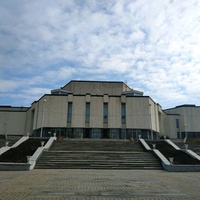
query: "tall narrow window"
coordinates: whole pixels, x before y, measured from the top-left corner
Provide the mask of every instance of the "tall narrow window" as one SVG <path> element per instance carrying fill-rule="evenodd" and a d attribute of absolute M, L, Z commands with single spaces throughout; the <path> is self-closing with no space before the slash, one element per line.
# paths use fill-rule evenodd
<path fill-rule="evenodd" d="M 179 128 L 179 119 L 176 119 L 176 128 Z"/>
<path fill-rule="evenodd" d="M 108 103 L 104 103 L 103 112 L 103 123 L 108 123 Z"/>
<path fill-rule="evenodd" d="M 123 103 L 121 105 L 121 122 L 122 124 L 126 124 L 126 105 L 127 104 Z"/>
<path fill-rule="evenodd" d="M 71 123 L 72 121 L 72 102 L 68 102 L 68 108 L 67 119 L 67 123 Z"/>
<path fill-rule="evenodd" d="M 85 120 L 85 123 L 89 123 L 90 121 L 90 104 L 88 101 L 86 104 Z"/>

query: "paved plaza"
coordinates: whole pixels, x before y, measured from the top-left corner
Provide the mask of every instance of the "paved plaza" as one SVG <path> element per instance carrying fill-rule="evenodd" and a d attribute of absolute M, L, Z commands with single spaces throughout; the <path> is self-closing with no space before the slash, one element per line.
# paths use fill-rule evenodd
<path fill-rule="evenodd" d="M 49 199 L 52 200 L 75 199 L 93 199 L 97 200 L 110 199 L 124 199 L 155 200 L 174 200 L 172 199 L 181 200 L 200 199 L 200 173 L 196 172 L 176 173 L 168 172 L 161 170 L 84 170 L 77 170 L 73 169 L 69 170 L 62 169 L 50 170 L 35 170 L 29 171 L 0 171 L 0 200 L 45 200 Z"/>

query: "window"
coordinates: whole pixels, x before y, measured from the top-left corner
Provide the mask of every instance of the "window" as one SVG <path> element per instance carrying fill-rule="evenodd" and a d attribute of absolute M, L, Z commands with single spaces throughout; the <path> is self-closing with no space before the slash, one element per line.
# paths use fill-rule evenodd
<path fill-rule="evenodd" d="M 90 103 L 87 102 L 86 105 L 85 120 L 85 123 L 89 123 L 90 121 Z"/>
<path fill-rule="evenodd" d="M 108 123 L 108 103 L 104 103 L 103 112 L 103 123 Z"/>
<path fill-rule="evenodd" d="M 72 121 L 72 102 L 68 102 L 68 108 L 67 119 L 67 123 L 71 123 Z"/>
<path fill-rule="evenodd" d="M 176 128 L 179 128 L 179 119 L 176 119 Z"/>
<path fill-rule="evenodd" d="M 120 139 L 126 139 L 126 129 L 121 129 Z"/>
<path fill-rule="evenodd" d="M 127 104 L 123 103 L 121 105 L 121 122 L 122 124 L 126 124 L 126 105 Z"/>
<path fill-rule="evenodd" d="M 99 138 L 97 139 L 101 138 L 101 129 L 97 128 L 93 128 L 92 130 L 92 134 L 91 138 L 97 138 L 95 139 Z"/>
<path fill-rule="evenodd" d="M 112 139 L 119 139 L 119 129 L 110 129 L 109 134 L 109 138 Z"/>
<path fill-rule="evenodd" d="M 83 128 L 74 128 L 73 134 L 73 138 L 83 138 Z"/>

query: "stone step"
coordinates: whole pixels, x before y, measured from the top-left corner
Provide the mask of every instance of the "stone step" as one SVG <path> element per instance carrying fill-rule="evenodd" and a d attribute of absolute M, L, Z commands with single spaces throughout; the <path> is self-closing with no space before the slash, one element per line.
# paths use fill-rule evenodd
<path fill-rule="evenodd" d="M 104 162 L 109 163 L 113 162 L 118 163 L 129 163 L 133 164 L 138 163 L 154 163 L 158 160 L 134 160 L 136 159 L 132 160 L 110 160 L 112 159 L 107 160 L 103 159 L 105 160 L 87 160 L 89 159 L 81 160 L 83 159 L 74 160 L 70 159 L 72 160 L 56 159 L 43 159 L 39 161 L 38 162 L 38 163 L 45 162 Z"/>
<path fill-rule="evenodd" d="M 116 157 L 110 156 L 105 157 L 101 156 L 84 156 L 86 157 L 82 156 L 62 156 L 54 155 L 56 156 L 50 155 L 52 156 L 48 155 L 46 155 L 42 157 L 41 156 L 40 160 L 44 159 L 47 160 L 51 159 L 55 160 L 56 159 L 65 160 L 63 159 L 68 160 L 84 160 L 82 159 L 87 160 L 125 160 L 132 161 L 130 160 L 138 161 L 142 160 L 145 161 L 152 160 L 156 160 L 156 158 L 149 156 L 151 157 L 124 157 L 120 156 Z"/>
<path fill-rule="evenodd" d="M 44 165 L 42 166 L 36 166 L 35 169 L 108 169 L 125 170 L 159 170 L 164 169 L 160 166 L 148 166 L 150 167 L 144 166 L 131 166 L 133 167 L 127 166 L 98 166 L 100 165 L 94 166 L 76 166 L 72 165 L 74 166 L 55 165 L 47 166 L 48 165 Z"/>
<path fill-rule="evenodd" d="M 63 159 L 67 160 L 71 159 L 70 160 L 72 159 L 77 160 L 77 159 L 82 160 L 92 160 L 96 159 L 101 160 L 109 160 L 107 159 L 112 160 L 112 159 L 115 160 L 139 160 L 137 161 L 142 160 L 152 160 L 152 159 L 156 160 L 156 158 L 152 157 L 147 157 L 143 158 L 139 157 L 112 157 L 110 156 L 106 157 L 98 156 L 94 157 L 90 156 L 86 157 L 80 156 L 76 157 L 60 156 L 44 156 L 40 158 L 40 160 L 44 158 L 46 158 L 46 160 L 49 159 L 59 159 L 63 160 Z"/>
<path fill-rule="evenodd" d="M 94 141 L 96 140 L 88 141 L 79 141 L 71 140 L 67 140 L 65 141 L 58 141 L 53 144 L 51 149 L 54 150 L 61 150 L 59 149 L 68 150 L 72 149 L 75 150 L 95 150 L 103 150 L 105 151 L 106 149 L 112 151 L 119 151 L 119 149 L 122 149 L 124 151 L 129 151 L 135 149 L 135 150 L 140 149 L 141 149 L 141 147 L 138 143 L 128 142 L 130 141 L 123 142 L 119 141 L 121 142 L 115 141 L 116 142 L 110 141 Z"/>
<path fill-rule="evenodd" d="M 141 151 L 141 148 L 140 151 L 132 151 L 134 150 L 130 151 L 108 151 L 102 150 L 96 151 L 98 150 L 94 151 L 95 150 L 90 151 L 86 150 L 82 151 L 79 151 L 75 149 L 71 150 L 62 150 L 64 149 L 57 150 L 51 149 L 50 151 L 46 151 L 46 152 L 50 152 L 54 153 L 53 152 L 57 153 L 61 152 L 62 154 L 62 152 L 66 153 L 64 152 L 68 153 L 73 152 L 78 152 L 76 153 L 80 152 L 80 153 L 84 152 L 88 153 L 87 152 L 93 153 L 91 152 L 95 153 L 96 152 L 102 153 L 100 152 L 105 153 L 122 153 L 126 154 L 131 153 L 129 154 L 134 153 L 144 153 L 144 151 Z"/>
<path fill-rule="evenodd" d="M 80 165 L 74 166 L 76 165 L 71 166 L 59 165 L 52 165 L 50 166 L 45 165 L 41 166 L 36 166 L 35 169 L 60 169 L 58 168 L 63 169 L 115 169 L 113 168 L 118 169 L 162 169 L 162 167 L 158 166 L 148 166 L 150 167 L 144 166 L 104 166 L 96 165 L 90 166 L 84 165 Z"/>
<path fill-rule="evenodd" d="M 116 159 L 114 160 L 118 159 L 117 160 L 121 159 L 126 160 L 126 159 L 131 160 L 131 159 L 138 160 L 146 160 L 153 159 L 153 157 L 142 157 L 144 158 L 138 157 L 122 157 L 118 156 L 118 157 L 109 156 L 105 157 L 101 156 L 86 156 L 88 157 L 80 156 L 57 156 L 59 155 L 51 156 L 46 155 L 41 158 L 40 159 L 44 158 L 45 157 L 49 159 L 55 158 L 59 159 L 57 158 L 62 159 L 80 159 L 78 158 L 85 159 L 105 159 L 103 160 L 107 159 L 105 160 L 110 159 Z"/>
<path fill-rule="evenodd" d="M 138 167 L 136 168 L 141 167 L 149 168 L 152 167 L 150 168 L 156 167 L 160 167 L 161 169 L 161 166 L 159 165 L 138 165 L 140 164 L 136 165 L 128 165 L 124 164 L 123 166 L 123 164 L 119 165 L 111 164 L 104 165 L 96 163 L 92 164 L 84 164 L 86 163 L 80 164 L 62 164 L 64 163 L 58 164 L 51 163 L 44 165 L 40 164 L 42 165 L 37 165 L 37 168 L 44 167 L 42 168 L 46 167 L 50 168 L 51 166 L 54 167 L 62 167 L 71 168 L 75 167 L 73 168 L 82 167 L 80 168 L 85 167 L 98 167 L 96 166 L 103 167 L 111 167 L 109 168 L 115 167 L 119 167 L 117 168 L 121 167 L 132 168 Z"/>
<path fill-rule="evenodd" d="M 104 166 L 147 166 L 145 167 L 152 166 L 160 166 L 159 163 L 151 163 L 151 162 L 146 165 L 146 163 L 127 163 L 121 162 L 123 163 L 110 162 L 106 163 L 102 162 L 46 162 L 44 163 L 38 163 L 37 166 L 42 165 L 62 165 L 69 166 L 86 165 L 91 166 L 95 165 Z"/>
<path fill-rule="evenodd" d="M 45 151 L 36 164 L 35 168 L 48 169 L 60 169 L 58 168 L 67 169 L 162 169 L 161 162 L 152 154 L 144 150 L 140 144 L 138 143 L 128 141 L 90 140 L 62 140 L 60 141 L 55 141 L 54 143 L 49 151 Z"/>

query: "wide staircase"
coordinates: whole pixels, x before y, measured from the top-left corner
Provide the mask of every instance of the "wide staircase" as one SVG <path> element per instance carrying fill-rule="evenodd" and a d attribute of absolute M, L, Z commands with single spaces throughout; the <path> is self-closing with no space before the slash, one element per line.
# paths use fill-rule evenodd
<path fill-rule="evenodd" d="M 35 168 L 38 169 L 94 169 L 162 169 L 162 166 L 160 160 L 156 158 L 152 152 L 145 151 L 142 146 L 138 142 L 134 142 L 125 140 L 124 141 L 112 140 L 85 140 L 87 139 L 79 140 L 72 140 L 58 140 L 54 142 L 50 150 L 44 152 L 40 158 L 37 162 Z"/>

